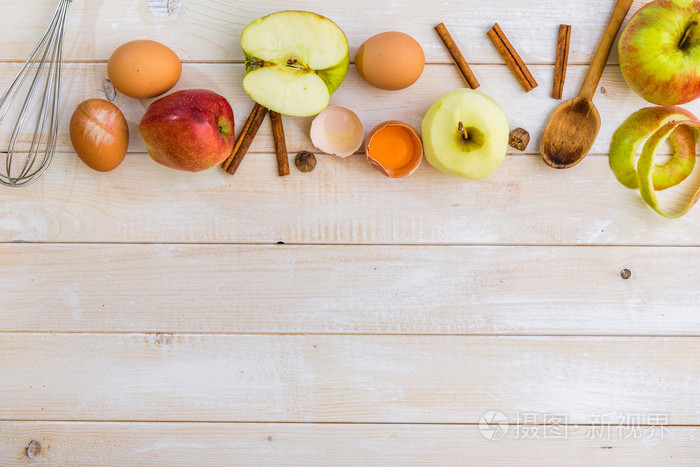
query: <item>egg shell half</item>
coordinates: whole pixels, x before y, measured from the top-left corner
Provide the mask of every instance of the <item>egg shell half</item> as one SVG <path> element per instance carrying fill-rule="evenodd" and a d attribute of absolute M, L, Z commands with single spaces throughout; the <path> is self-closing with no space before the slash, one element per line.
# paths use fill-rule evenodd
<path fill-rule="evenodd" d="M 422 73 L 425 65 L 425 58 L 423 50 L 419 43 L 409 35 L 401 32 L 390 31 L 378 34 L 367 39 L 359 48 L 355 57 L 355 63 L 358 73 L 370 84 L 378 88 L 386 90 L 399 90 L 409 87 L 418 80 Z"/>
<path fill-rule="evenodd" d="M 365 152 L 368 163 L 381 173 L 391 178 L 402 178 L 412 174 L 417 170 L 423 159 L 423 147 L 421 137 L 417 130 L 407 123 L 395 120 L 379 123 L 369 134 L 365 143 Z M 381 145 L 381 151 L 393 150 L 405 153 L 405 160 L 394 157 L 386 160 L 378 153 L 380 148 L 373 143 L 376 136 L 386 130 L 392 131 L 392 135 L 385 135 L 387 139 L 394 136 L 396 130 L 403 130 L 404 134 L 394 142 L 390 141 L 383 141 Z"/>
<path fill-rule="evenodd" d="M 362 145 L 364 137 L 364 128 L 361 120 L 352 110 L 344 106 L 334 105 L 326 108 L 314 118 L 311 126 L 310 137 L 315 147 L 328 154 L 343 158 L 354 154 Z"/>
<path fill-rule="evenodd" d="M 130 97 L 139 98 L 153 98 L 170 90 L 179 81 L 182 71 L 182 65 L 178 56 L 170 49 L 161 43 L 149 40 L 135 40 L 124 44 L 115 50 L 108 61 L 107 70 L 108 76 L 111 82 L 118 91 Z"/>
<path fill-rule="evenodd" d="M 72 144 L 78 156 L 86 165 L 95 170 L 105 172 L 115 169 L 124 159 L 128 149 L 129 133 L 127 123 L 123 114 L 114 104 L 102 99 L 90 99 L 79 104 L 70 121 L 70 136 Z"/>

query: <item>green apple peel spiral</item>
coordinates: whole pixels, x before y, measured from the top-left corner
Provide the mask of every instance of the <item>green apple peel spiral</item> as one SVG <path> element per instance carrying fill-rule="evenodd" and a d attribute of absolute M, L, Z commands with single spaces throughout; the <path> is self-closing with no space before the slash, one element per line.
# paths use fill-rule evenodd
<path fill-rule="evenodd" d="M 631 115 L 618 129 L 613 136 L 609 155 L 611 168 L 620 182 L 630 188 L 639 188 L 641 196 L 654 211 L 667 218 L 678 218 L 687 213 L 700 197 L 700 186 L 695 192 L 691 200 L 674 213 L 661 207 L 656 192 L 678 185 L 689 176 L 695 165 L 697 136 L 700 123 L 691 113 L 677 106 L 643 108 Z M 654 159 L 661 145 L 668 140 L 673 151 L 670 160 L 664 164 L 654 164 Z M 638 163 L 635 168 L 634 161 L 638 148 L 646 138 Z"/>

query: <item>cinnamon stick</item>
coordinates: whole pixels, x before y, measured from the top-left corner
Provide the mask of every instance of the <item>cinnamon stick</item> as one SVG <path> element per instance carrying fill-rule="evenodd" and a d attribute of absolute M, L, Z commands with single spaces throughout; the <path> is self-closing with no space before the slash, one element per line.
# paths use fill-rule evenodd
<path fill-rule="evenodd" d="M 233 175 L 237 170 L 246 154 L 260 127 L 268 109 L 257 103 L 256 102 L 234 145 L 232 153 L 226 161 L 222 165 L 222 169 Z"/>
<path fill-rule="evenodd" d="M 289 162 L 283 126 L 282 118 L 280 114 L 271 110 L 270 111 L 270 117 L 272 125 L 272 130 L 275 144 L 279 176 L 285 176 L 290 174 Z"/>
<path fill-rule="evenodd" d="M 528 93 L 538 85 L 534 78 L 520 56 L 514 48 L 501 29 L 497 22 L 487 34 L 500 54 L 523 88 Z"/>
<path fill-rule="evenodd" d="M 564 84 L 567 70 L 570 42 L 571 30 L 571 26 L 562 24 L 559 27 L 557 46 L 557 52 L 554 72 L 554 76 L 552 93 L 552 97 L 556 99 L 562 99 Z"/>
<path fill-rule="evenodd" d="M 463 78 L 471 89 L 477 89 L 480 85 L 479 83 L 458 47 L 443 22 L 434 27 L 457 66 Z"/>

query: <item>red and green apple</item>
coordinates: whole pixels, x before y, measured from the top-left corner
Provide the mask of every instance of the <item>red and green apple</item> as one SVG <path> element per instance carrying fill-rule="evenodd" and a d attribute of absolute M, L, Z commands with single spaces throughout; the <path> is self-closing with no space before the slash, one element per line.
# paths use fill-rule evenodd
<path fill-rule="evenodd" d="M 621 34 L 618 46 L 620 67 L 623 75 L 630 87 L 643 98 L 652 103 L 660 105 L 678 105 L 692 101 L 700 96 L 700 27 L 697 23 L 700 19 L 700 0 L 654 0 L 643 7 L 631 18 Z"/>
<path fill-rule="evenodd" d="M 149 154 L 153 160 L 167 167 L 184 171 L 197 172 L 209 169 L 221 163 L 231 154 L 234 144 L 234 118 L 231 106 L 223 96 L 209 90 L 182 90 L 166 96 L 152 103 L 148 108 L 139 125 L 139 130 L 145 142 Z"/>

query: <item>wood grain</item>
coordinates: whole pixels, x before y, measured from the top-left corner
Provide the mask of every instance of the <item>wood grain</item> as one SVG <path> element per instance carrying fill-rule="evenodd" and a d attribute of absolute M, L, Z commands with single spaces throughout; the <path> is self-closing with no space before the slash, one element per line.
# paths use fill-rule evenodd
<path fill-rule="evenodd" d="M 700 248 L 568 247 L 424 247 L 300 246 L 68 245 L 9 245 L 0 246 L 0 268 L 13 273 L 0 276 L 0 291 L 4 304 L 0 309 L 0 331 L 141 332 L 292 333 L 483 334 L 532 335 L 599 334 L 699 335 L 700 317 L 696 312 L 700 294 L 695 286 L 700 280 Z M 619 272 L 629 268 L 633 277 L 624 281 Z"/>
<path fill-rule="evenodd" d="M 448 21 L 456 41 L 464 45 L 464 52 L 470 63 L 498 63 L 499 56 L 488 44 L 485 33 L 497 20 L 522 47 L 523 58 L 529 63 L 553 63 L 557 29 L 560 23 L 576 24 L 577 34 L 572 37 L 571 63 L 589 63 L 612 8 L 611 2 L 569 1 L 564 9 L 559 1 L 524 2 L 517 0 L 503 0 L 479 3 L 450 1 L 432 3 L 426 8 L 413 3 L 408 8 L 399 3 L 388 3 L 386 11 L 371 0 L 360 0 L 351 3 L 336 1 L 305 3 L 300 9 L 310 9 L 335 21 L 345 32 L 349 39 L 352 59 L 356 50 L 368 37 L 381 31 L 398 30 L 412 35 L 423 46 L 428 62 L 450 63 L 450 57 L 431 28 L 443 21 Z M 126 0 L 118 2 L 95 0 L 87 2 L 74 2 L 69 13 L 64 54 L 68 60 L 106 60 L 117 47 L 126 41 L 145 38 L 160 41 L 172 48 L 185 60 L 214 61 L 243 60 L 240 36 L 243 27 L 255 19 L 275 11 L 291 8 L 289 3 L 281 0 L 227 2 L 220 0 L 203 0 L 171 1 L 170 13 L 164 6 L 166 0 Z M 45 29 L 56 4 L 52 1 L 35 2 L 30 10 L 21 2 L 2 0 L 0 6 L 4 19 L 4 38 L 0 46 L 0 58 L 24 60 Z M 637 0 L 632 11 L 636 11 L 645 1 Z"/>
<path fill-rule="evenodd" d="M 300 422 L 443 423 L 477 423 L 486 410 L 498 410 L 510 417 L 520 412 L 566 415 L 568 424 L 588 424 L 591 414 L 665 414 L 671 425 L 697 425 L 700 421 L 700 374 L 690 371 L 700 350 L 699 338 L 583 338 L 545 337 L 383 336 L 340 336 L 156 334 L 44 334 L 0 333 L 0 366 L 4 372 L 0 385 L 0 419 L 9 420 Z"/>
<path fill-rule="evenodd" d="M 504 440 L 492 441 L 483 438 L 476 425 L 394 425 L 328 424 L 138 423 L 0 422 L 0 466 L 37 465 L 167 466 L 218 465 L 300 465 L 305 464 L 342 465 L 515 465 L 533 465 L 545 462 L 551 466 L 589 466 L 594 464 L 637 465 L 674 465 L 692 464 L 700 455 L 700 429 L 693 427 L 668 427 L 662 436 L 616 437 L 596 439 L 591 428 L 574 426 L 568 428 L 567 439 L 543 439 L 541 426 L 539 440 L 516 439 L 517 431 L 513 426 Z M 35 439 L 45 448 L 37 458 L 29 462 L 22 448 Z"/>
<path fill-rule="evenodd" d="M 636 192 L 620 186 L 610 171 L 606 156 L 612 133 L 632 111 L 648 106 L 623 83 L 614 50 L 594 98 L 604 124 L 591 156 L 565 174 L 548 169 L 536 155 L 545 122 L 559 101 L 549 98 L 558 24 L 573 24 L 565 98 L 576 94 L 613 8 L 614 0 L 460 2 L 358 1 L 296 2 L 335 20 L 348 35 L 352 55 L 369 36 L 389 29 L 409 33 L 422 44 L 428 64 L 418 83 L 391 94 L 369 87 L 352 68 L 331 103 L 353 107 L 368 129 L 387 119 L 401 119 L 419 128 L 423 114 L 440 95 L 464 84 L 433 27 L 445 21 L 487 93 L 505 108 L 511 128 L 524 127 L 533 137 L 527 156 L 513 155 L 487 180 L 471 182 L 440 174 L 426 163 L 408 180 L 385 180 L 357 156 L 342 161 L 322 154 L 315 172 L 278 178 L 270 127 L 265 124 L 235 179 L 218 169 L 195 175 L 161 168 L 148 158 L 136 127 L 150 101 L 116 96 L 133 135 L 125 163 L 107 175 L 88 170 L 73 153 L 67 133 L 69 115 L 81 100 L 102 97 L 107 58 L 125 41 L 148 38 L 166 43 L 186 62 L 178 89 L 208 88 L 230 100 L 240 129 L 253 104 L 242 89 L 241 30 L 253 19 L 290 6 L 281 0 L 225 2 L 221 0 L 73 1 L 67 25 L 58 156 L 45 178 L 28 188 L 0 192 L 0 465 L 264 465 L 299 464 L 572 465 L 694 465 L 700 457 L 700 375 L 695 362 L 700 351 L 697 284 L 700 258 L 699 210 L 678 221 L 663 220 L 644 205 Z M 23 2 L 0 0 L 4 34 L 0 49 L 0 89 L 8 84 L 45 28 L 57 1 Z M 516 439 L 514 426 L 505 440 L 488 442 L 477 429 L 482 413 L 499 409 L 512 420 L 520 413 L 567 415 L 568 439 Z M 670 425 L 661 437 L 590 438 L 590 416 L 666 414 Z M 542 87 L 524 94 L 484 35 L 495 21 L 502 25 Z M 284 118 L 289 155 L 313 148 L 308 136 L 311 119 Z M 35 439 L 43 446 L 35 460 L 26 458 L 26 446 Z M 663 193 L 665 203 L 679 203 L 683 192 Z M 619 275 L 624 267 L 632 271 L 629 281 Z M 686 107 L 700 114 L 698 101 Z M 637 0 L 630 14 L 647 2 Z M 9 135 L 0 127 L 0 144 Z M 273 245 L 279 241 L 309 245 Z"/>
<path fill-rule="evenodd" d="M 390 92 L 382 91 L 367 85 L 352 66 L 344 83 L 331 98 L 331 103 L 350 107 L 360 116 L 367 132 L 381 122 L 393 119 L 403 120 L 418 129 L 425 113 L 441 95 L 456 88 L 463 87 L 464 83 L 457 68 L 452 64 L 427 66 L 418 82 L 405 90 Z M 524 93 L 506 65 L 473 65 L 474 71 L 481 83 L 480 91 L 494 98 L 503 107 L 512 128 L 523 127 L 531 133 L 533 141 L 528 153 L 537 155 L 541 134 L 549 116 L 559 102 L 549 96 L 553 79 L 552 66 L 532 66 L 531 70 L 542 85 L 529 93 Z M 209 89 L 226 97 L 233 107 L 238 135 L 254 104 L 240 85 L 245 72 L 242 64 L 185 64 L 182 78 L 174 90 L 197 88 Z M 592 150 L 593 154 L 607 154 L 612 136 L 617 127 L 633 112 L 650 104 L 638 97 L 625 83 L 617 66 L 609 66 L 605 71 L 598 93 L 594 100 L 603 121 L 603 127 Z M 58 151 L 73 152 L 68 132 L 70 116 L 79 103 L 88 98 L 104 98 L 103 85 L 106 75 L 105 64 L 79 63 L 65 65 L 65 80 L 62 89 Z M 130 134 L 129 152 L 146 152 L 145 145 L 138 131 L 138 125 L 148 105 L 154 100 L 137 100 L 119 94 L 114 102 L 123 112 L 128 122 Z M 312 118 L 283 117 L 289 153 L 313 149 L 309 134 Z M 251 147 L 251 152 L 275 152 L 270 125 L 263 125 Z M 586 72 L 586 66 L 570 66 L 564 96 L 568 98 L 577 92 Z M 19 68 L 19 64 L 8 64 L 0 69 L 0 90 L 9 84 Z M 4 125 L 0 129 L 0 143 L 8 141 L 11 129 Z M 700 116 L 700 100 L 685 107 Z M 30 142 L 30 135 L 25 135 L 20 141 Z M 511 154 L 520 154 L 510 148 Z"/>
<path fill-rule="evenodd" d="M 0 211 L 0 241 L 100 242 L 288 243 L 477 244 L 583 244 L 700 245 L 700 231 L 696 226 L 700 210 L 695 210 L 680 220 L 664 220 L 645 205 L 637 191 L 624 188 L 610 171 L 606 157 L 588 157 L 574 169 L 554 172 L 535 157 L 508 157 L 497 171 L 485 180 L 474 182 L 443 174 L 424 163 L 413 176 L 400 180 L 385 180 L 360 157 L 339 159 L 324 155 L 313 172 L 304 175 L 294 168 L 290 177 L 279 178 L 274 154 L 247 158 L 235 178 L 218 169 L 197 174 L 174 171 L 157 165 L 144 154 L 129 154 L 120 168 L 107 174 L 95 172 L 83 165 L 74 154 L 58 154 L 51 170 L 38 183 L 20 190 L 4 190 Z M 687 184 L 688 188 L 700 183 L 699 171 Z"/>

